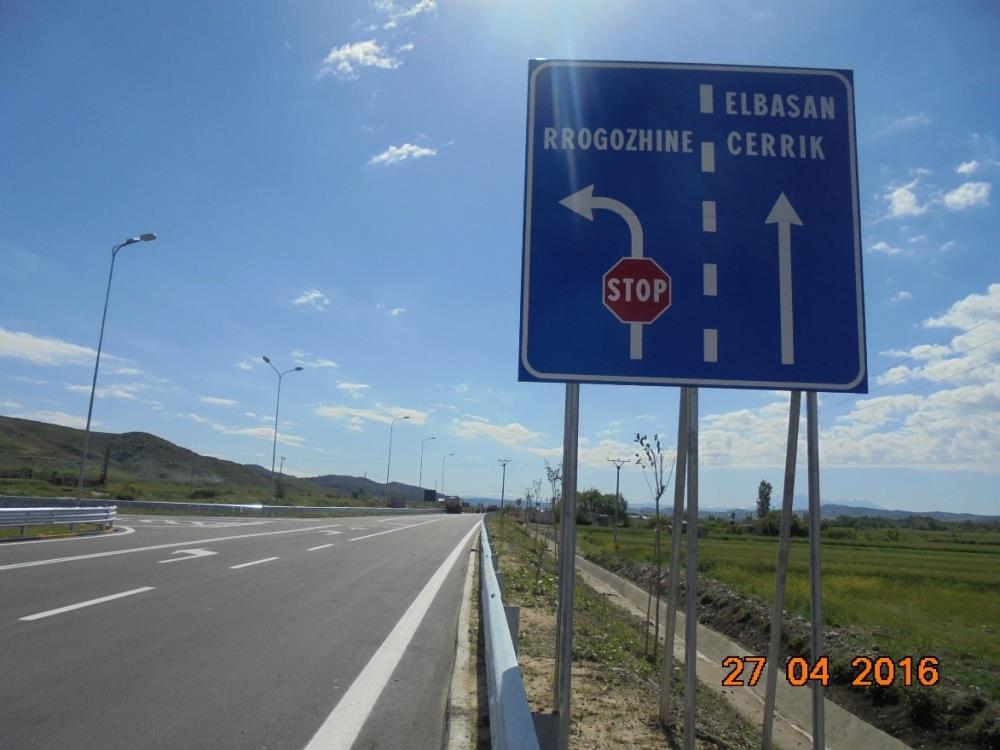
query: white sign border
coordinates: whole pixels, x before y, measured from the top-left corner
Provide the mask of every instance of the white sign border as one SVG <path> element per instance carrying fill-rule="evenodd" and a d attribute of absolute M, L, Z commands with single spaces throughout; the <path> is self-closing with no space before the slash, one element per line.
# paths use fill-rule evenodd
<path fill-rule="evenodd" d="M 520 364 L 529 374 L 541 381 L 616 384 L 765 388 L 842 392 L 852 391 L 865 377 L 867 368 L 858 188 L 853 86 L 849 80 L 836 70 L 823 69 L 697 64 L 570 60 L 546 60 L 535 67 L 530 76 L 527 118 L 522 289 L 522 311 Z M 540 73 L 550 67 L 589 68 L 653 69 L 805 75 L 825 75 L 836 78 L 844 84 L 847 95 L 853 220 L 854 226 L 855 264 L 859 356 L 860 369 L 856 377 L 848 383 L 826 383 L 642 376 L 604 375 L 542 372 L 532 367 L 528 360 L 529 303 L 532 213 L 531 208 L 533 172 L 536 79 Z"/>

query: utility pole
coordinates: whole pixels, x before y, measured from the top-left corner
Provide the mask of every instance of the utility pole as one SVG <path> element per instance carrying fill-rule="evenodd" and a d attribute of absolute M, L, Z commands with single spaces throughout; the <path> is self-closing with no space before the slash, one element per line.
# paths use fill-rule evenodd
<path fill-rule="evenodd" d="M 286 456 L 280 456 L 280 462 L 279 471 L 277 483 L 277 493 L 280 494 L 281 492 L 281 482 L 283 471 L 283 465 L 286 459 Z"/>
<path fill-rule="evenodd" d="M 502 468 L 502 476 L 501 499 L 501 504 L 500 509 L 502 518 L 504 510 L 505 482 L 506 465 L 510 463 L 511 459 L 497 459 Z"/>
<path fill-rule="evenodd" d="M 630 462 L 630 460 L 624 459 L 614 459 L 608 458 L 607 460 L 616 466 L 616 500 L 613 527 L 613 541 L 615 549 L 617 550 L 617 543 L 619 516 L 619 510 L 621 502 L 620 489 L 620 472 L 623 465 Z"/>

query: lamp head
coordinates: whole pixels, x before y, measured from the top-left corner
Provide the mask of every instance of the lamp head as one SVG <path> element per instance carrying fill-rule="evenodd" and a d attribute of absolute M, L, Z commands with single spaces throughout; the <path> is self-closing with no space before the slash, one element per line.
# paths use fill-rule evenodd
<path fill-rule="evenodd" d="M 139 240 L 144 241 L 152 241 L 158 238 L 155 233 L 144 233 L 139 236 Z"/>
<path fill-rule="evenodd" d="M 269 364 L 271 363 L 270 359 L 266 356 L 262 356 L 262 358 L 264 362 Z"/>
<path fill-rule="evenodd" d="M 294 371 L 302 371 L 304 367 L 298 366 L 294 368 Z"/>

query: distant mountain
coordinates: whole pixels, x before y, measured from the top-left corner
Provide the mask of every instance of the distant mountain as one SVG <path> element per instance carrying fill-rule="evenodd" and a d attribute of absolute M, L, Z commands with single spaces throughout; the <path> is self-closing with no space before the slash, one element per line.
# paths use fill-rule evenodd
<path fill-rule="evenodd" d="M 391 497 L 401 499 L 407 502 L 414 502 L 423 500 L 424 490 L 418 487 L 398 482 L 392 482 L 388 485 L 365 478 L 345 475 L 325 475 L 302 479 L 304 481 L 326 490 L 334 490 L 340 494 L 358 497 L 367 496 L 379 498 Z"/>

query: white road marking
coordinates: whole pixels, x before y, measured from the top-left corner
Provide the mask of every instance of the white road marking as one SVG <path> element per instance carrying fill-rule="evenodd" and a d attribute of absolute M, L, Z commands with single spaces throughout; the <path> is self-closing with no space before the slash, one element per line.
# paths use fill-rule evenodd
<path fill-rule="evenodd" d="M 395 528 L 366 535 L 349 539 L 348 541 L 355 541 L 369 538 L 402 530 L 435 522 L 440 519 L 434 519 L 432 520 Z"/>
<path fill-rule="evenodd" d="M 328 544 L 326 544 L 313 547 L 307 549 L 307 551 L 314 551 L 323 549 L 328 548 L 334 546 L 333 542 Z"/>
<path fill-rule="evenodd" d="M 232 566 L 230 566 L 230 569 L 238 569 L 247 567 L 259 564 L 268 562 L 279 559 L 279 557 L 275 556 L 245 563 Z"/>
<path fill-rule="evenodd" d="M 158 561 L 158 563 L 170 563 L 185 560 L 195 559 L 201 557 L 214 555 L 218 553 L 213 551 L 202 549 L 185 549 L 181 550 L 176 550 L 170 554 L 175 555 L 187 555 L 183 557 L 174 557 L 167 559 Z"/>
<path fill-rule="evenodd" d="M 330 528 L 331 525 L 325 525 L 274 531 L 252 533 L 190 541 L 170 543 L 81 555 L 77 555 L 50 559 L 0 565 L 0 571 L 97 558 L 149 551 L 182 547 L 189 547 L 193 543 L 205 544 L 240 539 L 313 531 L 318 531 Z"/>
<path fill-rule="evenodd" d="M 39 613 L 20 618 L 21 621 L 32 621 L 60 614 L 82 608 L 91 606 L 148 591 L 153 590 L 155 587 L 148 586 L 86 601 Z"/>
<path fill-rule="evenodd" d="M 325 534 L 330 535 L 337 535 L 343 533 L 339 531 L 326 531 Z"/>
<path fill-rule="evenodd" d="M 350 750 L 383 690 L 396 668 L 455 562 L 479 527 L 478 522 L 462 539 L 431 577 L 319 729 L 304 750 Z"/>

